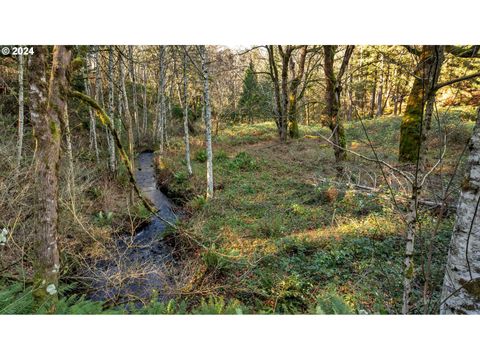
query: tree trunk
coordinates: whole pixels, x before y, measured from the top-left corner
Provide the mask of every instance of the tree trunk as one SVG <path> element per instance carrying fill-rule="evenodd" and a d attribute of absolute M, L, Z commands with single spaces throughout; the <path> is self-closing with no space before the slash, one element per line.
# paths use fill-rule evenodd
<path fill-rule="evenodd" d="M 18 172 L 20 167 L 22 156 L 23 145 L 24 127 L 24 87 L 23 83 L 24 67 L 24 62 L 23 55 L 19 54 L 18 57 L 18 87 L 19 85 L 18 96 L 19 111 L 18 120 L 18 128 L 17 151 L 17 170 Z"/>
<path fill-rule="evenodd" d="M 37 305 L 51 302 L 57 299 L 60 262 L 57 240 L 58 212 L 58 175 L 61 134 L 61 123 L 64 116 L 65 105 L 68 88 L 66 72 L 71 56 L 70 49 L 64 46 L 55 46 L 53 50 L 53 59 L 49 85 L 47 86 L 45 72 L 48 54 L 47 47 L 38 45 L 35 50 L 35 56 L 30 56 L 30 114 L 38 147 L 37 152 L 37 177 L 36 175 L 38 201 L 37 224 L 35 244 L 36 257 L 35 262 L 34 290 L 33 294 Z"/>
<path fill-rule="evenodd" d="M 113 58 L 114 54 L 113 53 L 113 47 L 109 45 L 109 62 L 108 66 L 109 76 L 108 110 L 108 115 L 112 120 L 114 117 L 114 110 L 115 106 L 114 101 L 114 81 L 113 83 L 114 78 L 113 63 L 114 59 Z M 116 162 L 115 145 L 113 135 L 110 130 L 106 129 L 107 133 L 108 142 L 109 148 L 109 167 L 112 174 L 115 174 L 116 170 Z"/>
<path fill-rule="evenodd" d="M 280 115 L 281 119 L 280 124 L 281 124 L 280 131 L 280 139 L 283 143 L 287 141 L 288 117 L 289 96 L 288 91 L 288 68 L 291 52 L 288 45 L 287 49 L 281 53 L 282 57 L 281 85 L 281 101 L 282 105 L 281 107 L 282 111 Z M 279 47 L 281 51 L 281 46 L 279 46 Z"/>
<path fill-rule="evenodd" d="M 433 46 L 423 45 L 418 64 L 415 70 L 415 79 L 407 101 L 407 105 L 402 120 L 400 132 L 399 160 L 403 162 L 413 162 L 418 159 L 422 137 L 422 132 L 429 127 L 429 123 L 425 124 L 423 122 L 424 109 L 428 96 L 434 96 L 436 91 L 432 86 L 432 82 L 436 82 L 440 73 L 443 60 L 443 56 L 444 46 Z M 432 93 L 429 95 L 430 89 Z"/>
<path fill-rule="evenodd" d="M 377 117 L 382 116 L 383 112 L 383 106 L 382 108 L 383 100 L 383 92 L 385 83 L 384 70 L 384 58 L 382 54 L 381 59 L 380 81 L 380 84 L 377 96 L 377 110 L 376 115 Z"/>
<path fill-rule="evenodd" d="M 283 121 L 284 117 L 282 115 L 284 111 L 282 107 L 283 101 L 282 103 L 280 92 L 280 84 L 278 70 L 275 59 L 275 51 L 273 45 L 269 45 L 267 48 L 268 52 L 269 65 L 270 71 L 269 73 L 272 80 L 273 85 L 274 89 L 274 96 L 275 104 L 274 109 L 276 117 L 275 121 L 276 121 L 277 129 L 279 136 L 281 142 L 284 137 L 283 135 L 287 131 L 283 131 L 284 127 Z"/>
<path fill-rule="evenodd" d="M 183 109 L 184 131 L 185 153 L 186 162 L 189 175 L 192 175 L 192 170 L 190 156 L 189 134 L 188 123 L 188 87 L 187 64 L 187 50 L 184 46 L 183 69 Z"/>
<path fill-rule="evenodd" d="M 129 62 L 129 70 L 130 76 L 132 83 L 132 92 L 133 100 L 132 98 L 133 116 L 134 124 L 136 133 L 137 143 L 139 142 L 140 136 L 140 130 L 138 114 L 137 99 L 136 79 L 134 63 L 133 46 L 128 46 Z"/>
<path fill-rule="evenodd" d="M 207 157 L 207 198 L 213 198 L 213 155 L 212 151 L 211 128 L 211 114 L 210 101 L 209 86 L 208 63 L 208 54 L 206 49 L 204 45 L 200 45 L 200 54 L 202 61 L 202 67 L 204 87 L 204 105 L 205 109 L 204 113 L 205 127 L 206 147 Z"/>
<path fill-rule="evenodd" d="M 414 265 L 413 261 L 414 245 L 416 235 L 417 215 L 418 198 L 420 189 L 414 184 L 412 187 L 412 194 L 410 199 L 408 212 L 406 218 L 407 227 L 404 266 L 405 264 L 404 279 L 404 286 L 403 297 L 402 314 L 409 314 L 410 296 L 412 289 L 412 283 L 414 276 Z"/>
<path fill-rule="evenodd" d="M 75 180 L 74 161 L 72 147 L 71 133 L 69 121 L 69 118 L 67 101 L 65 101 L 65 107 L 63 112 L 62 125 L 62 129 L 65 135 L 65 145 L 67 154 L 68 166 L 68 179 L 67 183 L 68 191 L 71 201 L 72 210 L 73 214 L 76 214 L 75 195 Z"/>
<path fill-rule="evenodd" d="M 377 70 L 375 70 L 374 75 L 374 79 L 373 83 L 371 99 L 370 104 L 370 110 L 369 117 L 372 118 L 374 117 L 375 103 L 376 99 L 376 95 L 377 77 Z"/>
<path fill-rule="evenodd" d="M 146 134 L 148 125 L 148 119 L 147 98 L 147 73 L 146 64 L 144 64 L 143 67 L 143 80 L 144 84 L 143 105 L 143 117 L 142 130 L 143 134 Z"/>
<path fill-rule="evenodd" d="M 415 270 L 413 261 L 414 247 L 414 243 L 416 236 L 417 210 L 418 200 L 421 194 L 422 188 L 422 184 L 417 181 L 426 170 L 426 147 L 427 129 L 422 129 L 423 124 L 420 124 L 420 141 L 417 154 L 418 160 L 418 164 L 417 171 L 414 182 L 412 185 L 412 192 L 409 211 L 406 218 L 407 228 L 405 260 L 404 285 L 402 314 L 408 314 L 409 310 L 410 296 L 412 289 L 412 284 L 415 274 Z M 428 87 L 423 90 L 426 94 L 426 108 L 425 115 L 423 115 L 423 103 L 420 117 L 423 122 L 429 123 L 433 114 L 433 108 L 435 103 L 436 91 L 436 87 L 443 59 L 443 46 L 439 46 L 434 49 L 435 54 L 428 72 L 425 77 L 428 82 Z"/>
<path fill-rule="evenodd" d="M 324 47 L 324 71 L 326 80 L 325 103 L 326 103 L 324 112 L 327 118 L 327 126 L 331 129 L 333 137 L 332 139 L 337 171 L 339 175 L 343 173 L 343 167 L 342 162 L 346 160 L 346 151 L 344 150 L 346 146 L 346 142 L 343 121 L 338 117 L 338 113 L 340 105 L 340 98 L 342 89 L 341 84 L 341 79 L 354 49 L 347 47 L 339 74 L 336 76 L 334 72 L 334 61 L 336 46 L 326 45 Z"/>
<path fill-rule="evenodd" d="M 94 114 L 90 108 L 88 109 L 89 113 L 90 125 L 89 124 L 90 130 L 90 150 L 94 150 L 97 163 L 99 162 L 99 154 L 97 142 L 96 129 L 96 124 Z M 89 79 L 89 53 L 87 53 L 86 58 L 87 59 L 84 70 L 85 72 L 85 78 L 84 83 L 85 87 L 85 91 L 88 96 L 91 96 L 91 91 Z"/>
<path fill-rule="evenodd" d="M 160 141 L 160 149 L 162 153 L 164 149 L 165 135 L 165 116 L 166 112 L 165 105 L 165 83 L 166 85 L 165 76 L 165 47 L 160 45 L 159 50 L 159 75 L 158 94 L 157 117 L 156 129 L 155 130 L 156 135 L 156 139 Z"/>
<path fill-rule="evenodd" d="M 304 73 L 306 56 L 307 52 L 307 46 L 303 46 L 300 50 L 300 56 L 297 70 L 292 56 L 289 61 L 290 71 L 290 84 L 288 98 L 288 133 L 291 138 L 299 138 L 300 134 L 299 133 L 298 123 L 297 104 L 299 95 L 298 92 L 298 88 L 301 83 Z"/>
<path fill-rule="evenodd" d="M 121 88 L 122 93 L 123 103 L 122 101 L 123 106 L 125 122 L 125 126 L 127 131 L 128 147 L 128 155 L 130 159 L 132 170 L 134 169 L 134 143 L 132 122 L 132 118 L 129 109 L 128 99 L 126 90 L 125 81 L 125 71 L 122 63 L 120 63 Z M 133 195 L 132 198 L 133 201 Z"/>
<path fill-rule="evenodd" d="M 440 310 L 440 314 L 480 314 L 480 226 L 478 209 L 480 201 L 480 107 L 477 113 L 477 121 L 470 142 L 470 152 L 468 160 L 468 166 L 457 208 L 456 220 L 451 240 L 442 292 L 442 304 Z"/>

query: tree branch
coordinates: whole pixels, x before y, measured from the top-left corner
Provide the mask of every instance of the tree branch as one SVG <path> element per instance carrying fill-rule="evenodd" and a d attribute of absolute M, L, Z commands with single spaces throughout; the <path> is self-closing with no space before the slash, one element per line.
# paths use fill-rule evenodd
<path fill-rule="evenodd" d="M 438 84 L 434 87 L 434 90 L 438 90 L 443 87 L 451 85 L 455 83 L 471 79 L 475 78 L 480 76 L 480 72 L 476 72 L 478 73 L 475 73 L 461 77 L 448 81 Z"/>

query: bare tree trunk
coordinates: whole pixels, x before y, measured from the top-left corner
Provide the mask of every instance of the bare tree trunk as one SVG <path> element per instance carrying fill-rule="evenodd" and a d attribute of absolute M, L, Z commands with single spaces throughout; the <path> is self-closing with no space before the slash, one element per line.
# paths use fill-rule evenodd
<path fill-rule="evenodd" d="M 143 80 L 144 84 L 143 105 L 143 117 L 142 130 L 143 134 L 146 134 L 147 129 L 148 125 L 148 119 L 147 98 L 147 75 L 146 64 L 144 64 L 143 67 Z"/>
<path fill-rule="evenodd" d="M 22 156 L 23 145 L 24 127 L 24 87 L 23 83 L 24 65 L 24 61 L 23 56 L 21 53 L 18 57 L 18 84 L 19 88 L 18 93 L 19 115 L 18 120 L 18 128 L 17 151 L 17 171 L 19 170 L 21 162 Z"/>
<path fill-rule="evenodd" d="M 377 96 L 377 110 L 376 115 L 377 117 L 382 116 L 383 112 L 383 106 L 382 108 L 383 102 L 383 92 L 385 83 L 384 66 L 384 58 L 382 53 L 381 57 L 381 61 L 380 80 L 380 84 Z"/>
<path fill-rule="evenodd" d="M 129 108 L 128 100 L 125 83 L 125 73 L 124 66 L 121 62 L 119 65 L 120 69 L 121 87 L 123 102 L 122 101 L 123 106 L 125 122 L 125 126 L 127 131 L 128 147 L 128 154 L 131 164 L 133 170 L 134 168 L 134 141 L 133 134 L 132 119 L 131 114 Z M 130 198 L 133 200 L 133 196 Z M 133 191 L 132 194 L 133 195 Z"/>
<path fill-rule="evenodd" d="M 128 46 L 129 60 L 129 67 L 130 77 L 132 81 L 132 92 L 133 100 L 132 98 L 133 116 L 135 126 L 137 142 L 137 144 L 140 138 L 140 131 L 138 111 L 137 102 L 136 76 L 135 72 L 134 61 L 133 50 L 133 46 L 129 45 L 131 46 Z"/>
<path fill-rule="evenodd" d="M 417 215 L 418 197 L 420 189 L 414 184 L 412 187 L 412 193 L 409 205 L 409 209 L 406 218 L 407 227 L 406 242 L 406 247 L 404 264 L 405 266 L 403 299 L 402 314 L 408 314 L 409 310 L 410 296 L 412 289 L 412 282 L 414 275 L 414 266 L 413 261 L 414 247 L 414 243 L 416 235 Z"/>
<path fill-rule="evenodd" d="M 465 179 L 462 184 L 462 190 L 458 203 L 455 224 L 451 240 L 442 292 L 442 304 L 440 310 L 440 314 L 480 314 L 480 225 L 479 218 L 480 190 L 480 107 L 477 113 L 477 121 L 470 142 L 470 152 L 468 160 L 468 167 Z"/>
<path fill-rule="evenodd" d="M 114 117 L 114 106 L 115 108 L 114 99 L 114 84 L 113 77 L 114 79 L 113 63 L 114 59 L 113 58 L 114 54 L 113 53 L 113 47 L 109 45 L 109 62 L 108 66 L 109 78 L 108 108 L 108 114 L 111 119 L 115 118 Z M 106 129 L 107 133 L 108 142 L 109 150 L 109 167 L 112 174 L 115 174 L 116 170 L 116 158 L 115 145 L 113 135 L 109 129 Z M 89 108 L 90 112 L 92 110 Z"/>
<path fill-rule="evenodd" d="M 206 148 L 207 156 L 207 198 L 213 198 L 213 155 L 212 151 L 211 128 L 211 114 L 210 101 L 209 86 L 208 63 L 208 54 L 204 45 L 200 45 L 200 54 L 202 61 L 202 67 L 204 87 L 204 105 L 205 109 L 204 113 L 205 127 Z"/>
<path fill-rule="evenodd" d="M 89 107 L 90 129 L 90 150 L 94 150 L 96 158 L 97 164 L 99 161 L 99 154 L 97 142 L 96 129 L 96 123 L 95 119 L 94 114 L 90 108 Z M 87 62 L 85 66 L 85 91 L 88 96 L 91 96 L 91 91 L 89 79 L 89 69 L 88 71 L 89 63 L 88 65 L 89 61 L 88 62 L 89 57 L 89 53 L 87 53 Z"/>
<path fill-rule="evenodd" d="M 189 175 L 192 175 L 192 170 L 190 156 L 189 134 L 188 123 L 188 87 L 187 64 L 187 50 L 184 46 L 183 70 L 183 109 L 184 131 L 185 153 L 187 168 Z"/>
<path fill-rule="evenodd" d="M 38 215 L 35 245 L 36 254 L 34 284 L 34 295 L 37 305 L 57 300 L 60 263 L 57 241 L 58 211 L 58 175 L 61 134 L 61 123 L 64 116 L 65 105 L 68 88 L 66 73 L 70 61 L 71 53 L 65 46 L 55 46 L 53 50 L 53 59 L 49 85 L 47 87 L 45 70 L 47 65 L 48 51 L 46 46 L 38 46 L 35 50 L 35 56 L 30 56 L 30 100 L 31 104 L 30 115 L 38 145 L 36 166 L 38 174 L 36 177 L 38 202 L 37 217 Z"/>
<path fill-rule="evenodd" d="M 159 75 L 158 94 L 157 117 L 156 129 L 155 130 L 156 137 L 160 142 L 160 149 L 163 153 L 165 142 L 164 144 L 165 136 L 164 132 L 165 130 L 165 83 L 166 85 L 165 76 L 165 46 L 159 46 Z"/>
<path fill-rule="evenodd" d="M 65 141 L 68 163 L 68 179 L 67 183 L 68 189 L 67 189 L 71 200 L 72 210 L 73 214 L 76 214 L 75 187 L 75 180 L 74 161 L 72 147 L 71 133 L 69 121 L 69 118 L 67 101 L 65 101 L 65 106 L 64 108 L 62 121 L 63 131 L 65 135 Z"/>
<path fill-rule="evenodd" d="M 377 77 L 377 70 L 375 70 L 374 80 L 372 90 L 372 92 L 370 104 L 370 110 L 369 117 L 373 119 L 375 106 L 376 95 Z"/>

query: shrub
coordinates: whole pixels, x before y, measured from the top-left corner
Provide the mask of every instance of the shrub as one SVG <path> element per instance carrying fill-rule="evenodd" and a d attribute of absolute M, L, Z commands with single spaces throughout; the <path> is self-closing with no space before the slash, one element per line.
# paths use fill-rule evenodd
<path fill-rule="evenodd" d="M 195 153 L 194 159 L 199 162 L 203 163 L 207 161 L 207 154 L 205 149 L 201 149 Z"/>
<path fill-rule="evenodd" d="M 253 170 L 257 168 L 258 167 L 256 162 L 254 158 L 249 154 L 245 152 L 241 152 L 236 155 L 234 159 L 231 160 L 229 164 L 229 168 L 232 170 Z"/>

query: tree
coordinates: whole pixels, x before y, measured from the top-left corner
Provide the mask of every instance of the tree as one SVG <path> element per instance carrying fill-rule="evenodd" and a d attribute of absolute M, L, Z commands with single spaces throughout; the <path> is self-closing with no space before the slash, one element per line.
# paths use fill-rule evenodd
<path fill-rule="evenodd" d="M 457 207 L 456 219 L 450 245 L 442 292 L 442 303 L 440 311 L 443 314 L 480 314 L 480 223 L 479 218 L 480 190 L 480 106 L 477 112 L 476 124 L 469 144 L 470 152 L 468 159 L 468 166 Z"/>
<path fill-rule="evenodd" d="M 165 141 L 166 110 L 165 94 L 166 82 L 166 72 L 165 53 L 166 51 L 165 46 L 159 46 L 159 51 L 158 55 L 159 63 L 159 75 L 158 92 L 157 115 L 157 120 L 155 130 L 155 138 L 160 141 L 160 150 L 163 152 Z"/>
<path fill-rule="evenodd" d="M 108 114 L 111 119 L 115 118 L 114 117 L 114 106 L 115 108 L 114 99 L 114 77 L 113 64 L 114 60 L 113 47 L 109 45 L 108 75 Z M 113 136 L 112 132 L 106 128 L 109 151 L 109 167 L 112 174 L 115 174 L 116 170 L 116 160 L 115 145 Z M 92 108 L 89 108 L 90 113 Z"/>
<path fill-rule="evenodd" d="M 414 82 L 407 100 L 407 105 L 402 120 L 400 132 L 399 160 L 403 162 L 414 162 L 418 160 L 422 138 L 426 136 L 425 131 L 429 131 L 430 121 L 423 121 L 424 110 L 428 113 L 433 111 L 433 109 L 425 109 L 428 99 L 434 97 L 439 89 L 457 82 L 466 80 L 480 76 L 480 73 L 475 73 L 440 84 L 437 84 L 443 63 L 445 53 L 449 53 L 456 57 L 467 58 L 480 56 L 479 52 L 480 47 L 474 46 L 466 48 L 453 46 L 439 46 L 423 45 L 420 50 L 413 46 L 405 46 L 409 52 L 418 57 L 418 63 L 414 72 Z"/>
<path fill-rule="evenodd" d="M 19 87 L 18 96 L 19 109 L 18 112 L 18 128 L 17 151 L 17 168 L 19 168 L 21 163 L 22 155 L 23 144 L 24 128 L 24 87 L 23 83 L 24 63 L 23 55 L 21 53 L 18 57 L 18 89 Z"/>
<path fill-rule="evenodd" d="M 440 46 L 423 45 L 420 52 L 417 66 L 414 72 L 414 82 L 408 98 L 406 108 L 402 120 L 400 132 L 399 160 L 403 162 L 413 162 L 418 159 L 422 134 L 424 122 L 423 122 L 424 108 L 428 97 L 435 96 L 436 90 L 431 85 L 434 80 L 437 81 L 443 61 L 443 55 L 444 47 Z"/>
<path fill-rule="evenodd" d="M 133 46 L 129 44 L 128 48 L 129 66 L 129 72 L 132 83 L 132 98 L 133 116 L 136 132 L 137 144 L 140 138 L 140 131 L 138 111 L 137 102 L 137 97 L 136 78 L 134 62 Z"/>
<path fill-rule="evenodd" d="M 128 156 L 130 159 L 132 170 L 134 167 L 134 141 L 133 130 L 132 117 L 130 112 L 125 82 L 125 72 L 124 65 L 120 59 L 119 67 L 120 67 L 121 92 L 122 96 L 122 106 L 125 120 L 124 124 L 127 132 L 128 152 Z M 130 197 L 133 201 L 133 193 L 132 191 Z"/>
<path fill-rule="evenodd" d="M 276 47 L 281 61 L 281 67 L 279 73 L 276 57 L 275 47 L 268 44 L 267 48 L 269 64 L 269 74 L 273 83 L 274 91 L 276 118 L 276 123 L 280 141 L 285 142 L 288 136 L 295 138 L 299 136 L 298 129 L 297 115 L 298 89 L 304 73 L 305 64 L 305 60 L 307 52 L 307 46 L 303 45 L 297 46 L 289 45 L 283 46 L 279 45 Z M 300 49 L 300 58 L 298 62 L 298 70 L 294 59 L 294 52 Z"/>
<path fill-rule="evenodd" d="M 327 125 L 332 132 L 332 140 L 334 144 L 333 148 L 335 156 L 337 171 L 340 175 L 343 171 L 343 167 L 341 163 L 346 160 L 346 154 L 345 150 L 346 145 L 344 125 L 338 115 L 340 107 L 340 101 L 342 89 L 342 79 L 345 72 L 354 49 L 353 44 L 346 47 L 341 66 L 337 74 L 335 74 L 334 67 L 334 63 L 337 46 L 333 45 L 324 45 L 324 72 L 326 80 L 325 97 L 325 112 Z"/>
<path fill-rule="evenodd" d="M 259 109 L 257 109 L 259 97 L 259 91 L 257 78 L 255 74 L 254 66 L 252 61 L 250 61 L 245 73 L 243 81 L 243 88 L 242 93 L 240 97 L 239 104 L 241 108 L 242 115 L 245 114 L 247 115 L 250 123 L 252 123 L 254 114 Z"/>
<path fill-rule="evenodd" d="M 60 264 L 57 229 L 58 221 L 58 172 L 60 151 L 61 129 L 61 124 L 66 106 L 66 96 L 68 92 L 67 74 L 67 68 L 70 62 L 71 52 L 69 47 L 63 46 L 55 46 L 53 50 L 53 57 L 49 84 L 46 83 L 46 74 L 48 51 L 46 46 L 38 46 L 35 50 L 35 56 L 30 56 L 30 97 L 31 107 L 30 114 L 38 146 L 37 153 L 37 202 L 37 223 L 35 247 L 36 254 L 34 284 L 34 294 L 37 304 L 48 303 L 57 299 Z"/>
<path fill-rule="evenodd" d="M 188 125 L 188 78 L 187 69 L 188 59 L 187 50 L 186 46 L 182 49 L 184 50 L 183 63 L 183 113 L 184 136 L 185 150 L 185 157 L 188 171 L 189 175 L 192 175 L 192 170 L 190 156 L 189 132 Z"/>
<path fill-rule="evenodd" d="M 207 198 L 213 198 L 213 155 L 212 150 L 211 127 L 211 109 L 210 104 L 209 83 L 208 60 L 208 54 L 205 46 L 201 45 L 199 48 L 202 66 L 203 87 L 204 95 L 204 111 L 205 133 L 205 142 L 207 157 Z"/>
<path fill-rule="evenodd" d="M 300 96 L 299 92 L 299 88 L 304 76 L 305 68 L 305 64 L 307 52 L 307 45 L 300 47 L 299 51 L 300 53 L 297 68 L 297 62 L 295 62 L 294 57 L 290 57 L 289 64 L 290 81 L 288 91 L 288 130 L 290 138 L 299 138 L 298 118 L 297 113 L 297 104 Z"/>

